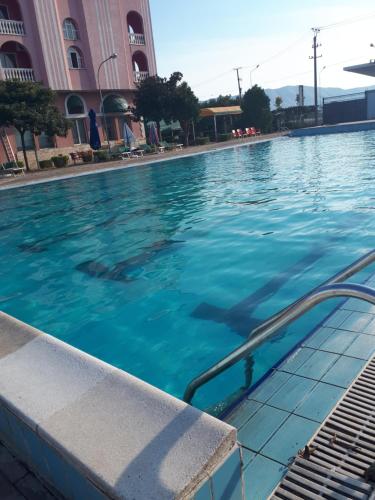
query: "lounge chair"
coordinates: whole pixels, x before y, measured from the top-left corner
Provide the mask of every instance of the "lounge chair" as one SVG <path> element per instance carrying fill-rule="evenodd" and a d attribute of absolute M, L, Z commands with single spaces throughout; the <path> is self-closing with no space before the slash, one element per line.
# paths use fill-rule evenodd
<path fill-rule="evenodd" d="M 256 129 L 256 135 L 261 135 L 261 130 L 260 129 Z"/>
<path fill-rule="evenodd" d="M 235 138 L 239 138 L 238 134 L 236 130 L 232 130 L 232 137 Z"/>
<path fill-rule="evenodd" d="M 241 129 L 237 129 L 237 133 L 239 138 L 242 138 L 246 136 L 246 135 Z"/>
<path fill-rule="evenodd" d="M 1 165 L 3 174 L 4 175 L 6 176 L 8 174 L 13 175 L 13 176 L 17 174 L 25 175 L 25 167 L 20 167 L 15 161 L 11 161 L 5 163 Z"/>

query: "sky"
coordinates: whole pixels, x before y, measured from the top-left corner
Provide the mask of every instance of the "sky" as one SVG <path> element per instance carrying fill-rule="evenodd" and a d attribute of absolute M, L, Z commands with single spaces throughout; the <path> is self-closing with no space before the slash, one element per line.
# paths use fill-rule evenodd
<path fill-rule="evenodd" d="M 222 94 L 238 95 L 237 77 L 232 68 L 241 67 L 242 88 L 245 92 L 252 82 L 266 88 L 276 88 L 288 85 L 313 85 L 313 62 L 309 58 L 312 54 L 312 27 L 322 27 L 337 23 L 345 23 L 320 30 L 318 40 L 322 45 L 318 49 L 318 72 L 321 86 L 346 88 L 375 86 L 375 78 L 344 72 L 342 67 L 368 62 L 375 57 L 375 49 L 369 46 L 375 42 L 375 1 L 370 0 L 234 0 L 150 0 L 158 71 L 159 76 L 168 76 L 174 71 L 181 71 L 199 99 L 207 99 Z"/>

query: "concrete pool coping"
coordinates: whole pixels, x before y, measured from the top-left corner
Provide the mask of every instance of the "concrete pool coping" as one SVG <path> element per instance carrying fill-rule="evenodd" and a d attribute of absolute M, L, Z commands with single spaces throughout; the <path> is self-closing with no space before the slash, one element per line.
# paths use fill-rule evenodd
<path fill-rule="evenodd" d="M 227 457 L 234 455 L 240 466 L 240 458 L 236 443 L 236 429 L 144 382 L 23 323 L 0 312 L 0 437 L 33 471 L 67 498 L 153 498 L 157 499 L 190 498 L 210 477 L 218 474 Z"/>
<path fill-rule="evenodd" d="M 287 132 L 278 132 L 254 138 L 237 139 L 221 143 L 217 143 L 200 146 L 191 146 L 179 151 L 173 151 L 160 154 L 152 155 L 138 159 L 123 160 L 92 164 L 71 166 L 59 169 L 53 169 L 46 171 L 34 171 L 23 176 L 18 176 L 10 178 L 0 178 L 0 191 L 21 187 L 46 183 L 60 180 L 64 180 L 84 176 L 104 173 L 114 171 L 119 171 L 134 167 L 151 165 L 183 158 L 192 157 L 210 153 L 263 143 L 286 136 Z M 66 173 L 68 168 L 70 173 Z"/>

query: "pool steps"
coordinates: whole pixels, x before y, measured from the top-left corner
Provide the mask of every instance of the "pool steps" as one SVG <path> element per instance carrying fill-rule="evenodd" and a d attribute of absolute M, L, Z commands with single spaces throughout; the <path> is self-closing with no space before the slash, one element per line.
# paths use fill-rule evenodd
<path fill-rule="evenodd" d="M 266 500 L 288 472 L 288 468 L 298 453 L 312 438 L 361 372 L 375 355 L 375 307 L 356 299 L 349 299 L 339 305 L 333 313 L 324 319 L 321 325 L 305 338 L 300 345 L 257 386 L 240 405 L 234 408 L 225 420 L 238 429 L 238 437 L 243 459 L 244 499 Z M 375 287 L 375 275 L 371 274 L 364 283 L 371 287 Z M 315 498 L 312 496 L 298 496 L 295 491 L 291 498 Z"/>
<path fill-rule="evenodd" d="M 312 289 L 306 294 L 262 323 L 250 332 L 247 340 L 240 346 L 202 373 L 189 382 L 185 390 L 183 399 L 190 404 L 192 401 L 197 390 L 241 360 L 248 358 L 252 351 L 270 338 L 283 327 L 287 326 L 296 319 L 301 316 L 320 303 L 330 298 L 350 296 L 357 297 L 370 302 L 374 301 L 374 291 L 361 289 L 361 285 L 349 284 L 342 284 L 342 282 L 375 262 L 375 251 L 373 250 L 355 261 L 320 285 Z"/>

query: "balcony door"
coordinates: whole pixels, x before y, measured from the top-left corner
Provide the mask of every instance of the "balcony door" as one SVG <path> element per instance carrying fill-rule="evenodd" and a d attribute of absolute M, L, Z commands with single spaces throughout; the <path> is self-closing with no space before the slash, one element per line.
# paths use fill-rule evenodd
<path fill-rule="evenodd" d="M 9 15 L 7 7 L 3 5 L 0 5 L 0 19 L 9 20 Z"/>
<path fill-rule="evenodd" d="M 2 68 L 16 68 L 17 66 L 17 61 L 16 54 L 12 53 L 8 53 L 2 52 L 0 54 L 0 64 Z"/>

